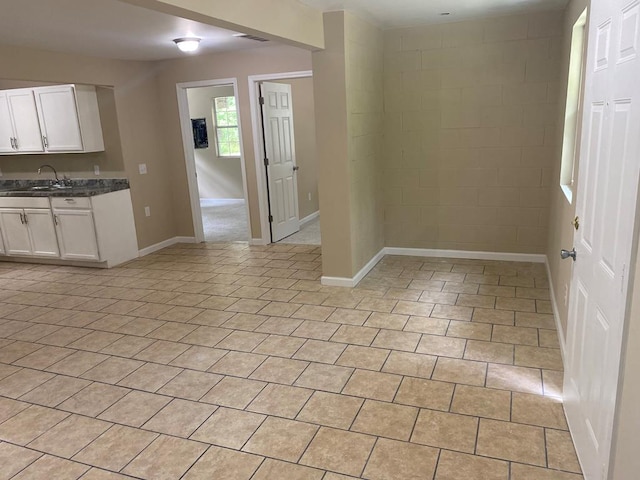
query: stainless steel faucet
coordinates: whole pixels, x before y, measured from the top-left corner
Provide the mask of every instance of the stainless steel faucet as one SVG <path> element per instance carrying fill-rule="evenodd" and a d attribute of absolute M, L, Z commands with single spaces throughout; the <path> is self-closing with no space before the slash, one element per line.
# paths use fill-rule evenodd
<path fill-rule="evenodd" d="M 52 181 L 53 186 L 54 185 L 61 185 L 61 183 L 58 177 L 57 172 L 54 167 L 48 164 L 41 165 L 38 169 L 37 173 L 40 174 L 43 168 L 48 168 L 52 170 L 54 174 L 55 180 L 56 181 Z"/>

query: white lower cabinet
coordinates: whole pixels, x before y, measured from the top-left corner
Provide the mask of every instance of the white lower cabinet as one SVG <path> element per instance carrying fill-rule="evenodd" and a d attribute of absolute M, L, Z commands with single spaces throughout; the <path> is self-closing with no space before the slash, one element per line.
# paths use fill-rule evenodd
<path fill-rule="evenodd" d="M 60 251 L 60 257 L 63 259 L 96 261 L 100 259 L 92 211 L 85 209 L 58 209 L 54 208 L 53 212 Z"/>
<path fill-rule="evenodd" d="M 50 208 L 10 208 L 0 208 L 0 227 L 4 245 L 6 245 L 5 254 L 10 255 L 24 255 L 42 257 L 59 257 L 58 245 Z"/>

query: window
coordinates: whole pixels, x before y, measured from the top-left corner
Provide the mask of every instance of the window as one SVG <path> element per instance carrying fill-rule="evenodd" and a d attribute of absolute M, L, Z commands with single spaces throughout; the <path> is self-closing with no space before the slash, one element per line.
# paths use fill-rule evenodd
<path fill-rule="evenodd" d="M 580 99 L 582 88 L 582 75 L 584 59 L 584 51 L 587 10 L 585 9 L 573 26 L 571 42 L 570 59 L 565 112 L 560 181 L 560 185 L 569 202 L 572 203 L 574 190 L 575 160 L 579 138 L 578 124 L 581 111 Z"/>
<path fill-rule="evenodd" d="M 218 97 L 214 99 L 213 106 L 213 114 L 215 123 L 217 152 L 219 157 L 240 157 L 240 147 L 238 121 L 238 117 L 235 98 L 234 96 L 228 96 L 226 97 Z"/>

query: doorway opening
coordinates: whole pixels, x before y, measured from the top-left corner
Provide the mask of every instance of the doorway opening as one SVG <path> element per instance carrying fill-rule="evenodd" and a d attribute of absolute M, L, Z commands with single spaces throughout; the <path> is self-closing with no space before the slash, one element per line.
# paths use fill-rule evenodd
<path fill-rule="evenodd" d="M 280 243 L 314 245 L 321 245 L 317 172 L 317 154 L 315 132 L 315 115 L 313 93 L 313 79 L 311 71 L 249 76 L 251 109 L 256 167 L 258 180 L 258 190 L 262 236 L 262 243 Z"/>
<path fill-rule="evenodd" d="M 180 115 L 196 242 L 219 242 L 250 241 L 250 221 L 247 194 L 246 174 L 239 117 L 236 78 L 178 84 L 177 89 Z"/>

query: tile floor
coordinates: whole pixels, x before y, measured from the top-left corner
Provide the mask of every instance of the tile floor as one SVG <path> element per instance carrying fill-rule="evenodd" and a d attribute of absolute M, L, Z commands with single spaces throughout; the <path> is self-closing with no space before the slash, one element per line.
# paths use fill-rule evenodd
<path fill-rule="evenodd" d="M 113 480 L 120 478 L 248 480 L 365 479 L 508 480 L 577 480 L 582 478 L 559 398 L 562 379 L 562 366 L 543 266 L 534 264 L 386 256 L 356 289 L 320 286 L 320 248 L 288 245 L 257 247 L 235 244 L 178 245 L 112 270 L 0 263 L 0 479 Z"/>

